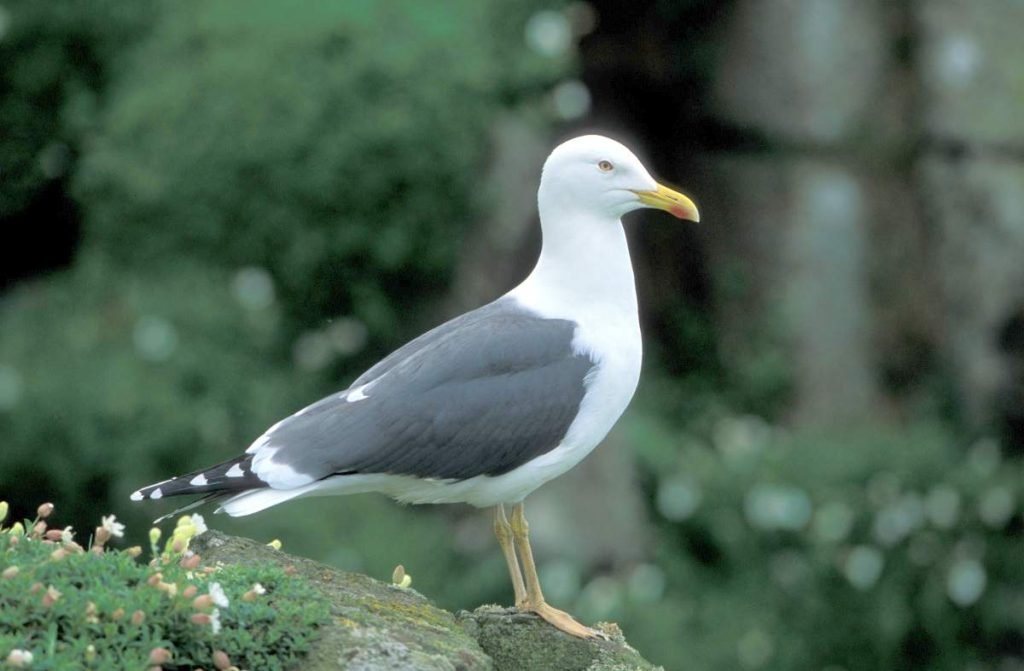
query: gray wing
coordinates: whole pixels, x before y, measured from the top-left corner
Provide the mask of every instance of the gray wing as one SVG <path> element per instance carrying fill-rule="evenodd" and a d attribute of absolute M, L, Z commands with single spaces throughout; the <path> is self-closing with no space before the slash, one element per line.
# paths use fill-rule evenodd
<path fill-rule="evenodd" d="M 587 355 L 573 352 L 574 321 L 541 318 L 518 307 L 512 299 L 505 298 L 453 320 L 421 336 L 381 361 L 353 383 L 351 390 L 365 385 L 361 399 L 348 402 L 346 393 L 328 397 L 285 420 L 268 432 L 262 449 L 272 450 L 271 464 L 286 465 L 298 473 L 317 479 L 333 474 L 378 473 L 410 475 L 427 478 L 463 479 L 483 474 L 501 475 L 558 446 L 581 406 L 588 374 L 595 364 Z"/>

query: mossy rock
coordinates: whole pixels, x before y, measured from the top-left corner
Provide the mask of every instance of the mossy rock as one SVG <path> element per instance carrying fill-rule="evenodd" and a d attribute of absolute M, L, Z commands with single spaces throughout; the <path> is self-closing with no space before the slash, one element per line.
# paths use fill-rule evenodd
<path fill-rule="evenodd" d="M 661 669 L 645 660 L 626 642 L 620 629 L 613 623 L 601 623 L 597 626 L 609 639 L 604 641 L 586 641 L 566 635 L 532 614 L 495 606 L 481 606 L 471 613 L 464 610 L 458 614 L 458 619 L 490 659 L 496 671 L 644 671 Z"/>
<path fill-rule="evenodd" d="M 601 625 L 609 640 L 585 641 L 565 635 L 534 616 L 494 606 L 483 606 L 472 612 L 453 614 L 441 609 L 412 589 L 389 585 L 360 574 L 347 573 L 307 559 L 295 557 L 248 539 L 230 536 L 212 530 L 194 539 L 192 548 L 208 563 L 245 564 L 272 562 L 304 577 L 330 600 L 332 621 L 322 628 L 319 641 L 302 668 L 306 671 L 344 670 L 349 671 L 382 671 L 396 669 L 436 671 L 644 671 L 657 669 L 627 644 L 616 625 Z"/>

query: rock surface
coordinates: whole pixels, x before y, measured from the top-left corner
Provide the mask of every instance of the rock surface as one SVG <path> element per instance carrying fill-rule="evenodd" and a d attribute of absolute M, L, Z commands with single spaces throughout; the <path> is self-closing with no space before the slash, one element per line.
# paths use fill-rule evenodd
<path fill-rule="evenodd" d="M 613 624 L 598 625 L 610 640 L 585 641 L 565 635 L 534 616 L 495 606 L 483 606 L 475 611 L 452 614 L 437 607 L 414 590 L 385 584 L 363 575 L 343 572 L 316 562 L 284 553 L 248 539 L 230 536 L 211 530 L 193 540 L 193 548 L 206 563 L 247 564 L 270 562 L 293 569 L 324 593 L 332 604 L 332 621 L 323 628 L 321 639 L 302 667 L 303 671 L 380 671 L 404 669 L 423 671 L 643 671 L 657 669 L 626 644 L 620 630 Z"/>

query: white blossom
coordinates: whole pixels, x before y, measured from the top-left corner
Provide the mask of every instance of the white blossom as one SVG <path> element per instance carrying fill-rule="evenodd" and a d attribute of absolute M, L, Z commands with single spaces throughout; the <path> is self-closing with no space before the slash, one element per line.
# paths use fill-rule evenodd
<path fill-rule="evenodd" d="M 116 515 L 102 516 L 102 527 L 110 533 L 112 537 L 120 538 L 124 536 L 125 525 L 116 521 Z"/>
<path fill-rule="evenodd" d="M 16 668 L 23 668 L 31 665 L 33 661 L 33 655 L 31 651 L 20 649 L 13 649 L 6 658 L 7 665 Z"/>
<path fill-rule="evenodd" d="M 192 514 L 191 516 L 192 524 L 195 528 L 194 536 L 198 536 L 206 532 L 208 528 L 202 515 L 198 514 Z"/>
<path fill-rule="evenodd" d="M 229 605 L 229 600 L 222 587 L 219 582 L 212 582 L 209 587 L 209 593 L 215 605 L 226 609 Z"/>

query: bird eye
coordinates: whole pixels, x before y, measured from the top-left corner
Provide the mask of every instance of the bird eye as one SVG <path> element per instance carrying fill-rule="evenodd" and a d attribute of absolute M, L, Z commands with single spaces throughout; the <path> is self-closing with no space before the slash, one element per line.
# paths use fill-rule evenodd
<path fill-rule="evenodd" d="M 608 172 L 613 171 L 614 167 L 612 163 L 606 160 L 600 160 L 597 165 L 599 169 L 603 172 Z"/>

